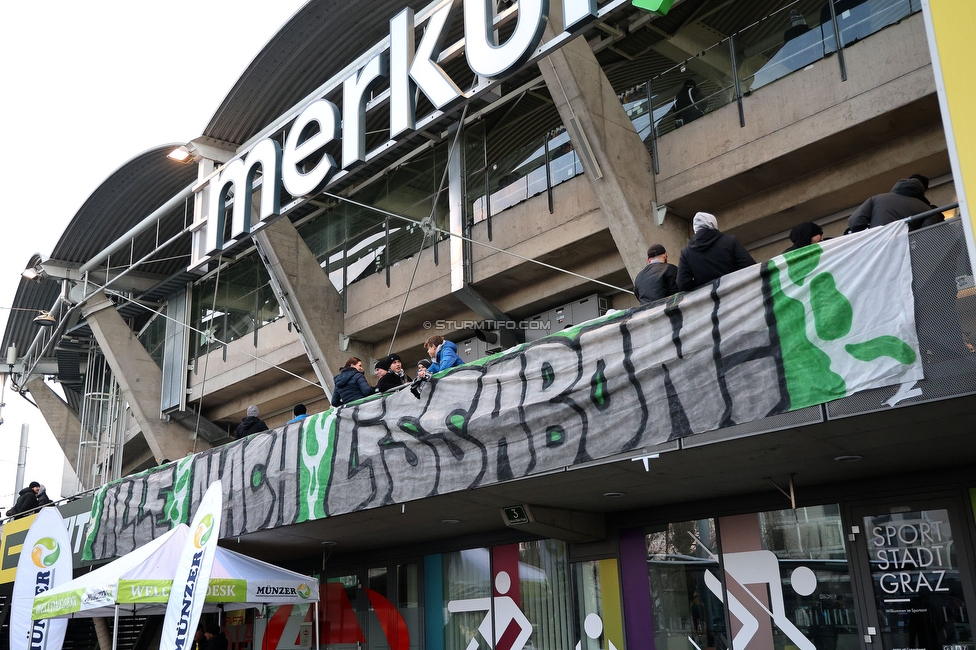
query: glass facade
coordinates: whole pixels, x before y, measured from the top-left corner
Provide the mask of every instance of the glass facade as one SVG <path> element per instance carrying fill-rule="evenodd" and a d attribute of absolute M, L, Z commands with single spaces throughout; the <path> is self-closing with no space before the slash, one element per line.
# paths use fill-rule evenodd
<path fill-rule="evenodd" d="M 670 650 L 696 650 L 695 646 L 722 650 L 728 647 L 725 616 L 720 598 L 713 593 L 719 567 L 715 523 L 713 518 L 669 524 L 653 528 L 646 534 L 647 558 L 655 634 L 655 647 Z"/>
<path fill-rule="evenodd" d="M 731 26 L 733 33 L 696 54 L 653 76 L 650 82 L 656 137 L 673 131 L 776 80 L 837 52 L 837 40 L 830 5 L 820 0 L 796 0 L 786 3 L 759 20 Z M 843 47 L 847 47 L 921 10 L 920 0 L 833 0 L 836 29 Z M 729 25 L 723 25 L 723 32 L 729 33 Z"/>
<path fill-rule="evenodd" d="M 666 524 L 646 530 L 647 562 L 656 647 L 671 650 L 725 649 L 828 650 L 859 647 L 854 600 L 839 508 L 832 505 Z"/>
<path fill-rule="evenodd" d="M 339 202 L 299 228 L 300 235 L 326 271 L 335 288 L 341 292 L 349 285 L 419 253 L 424 236 L 420 227 L 405 220 L 396 219 L 373 208 L 405 217 L 418 222 L 431 215 L 437 228 L 449 229 L 448 189 L 445 171 L 450 143 L 444 142 L 428 148 L 359 189 L 350 198 L 363 206 L 347 202 Z M 435 242 L 428 237 L 424 247 L 431 247 Z"/>
<path fill-rule="evenodd" d="M 222 346 L 220 342 L 227 343 L 243 339 L 249 335 L 253 336 L 254 346 L 257 342 L 257 330 L 265 325 L 278 319 L 282 314 L 270 282 L 267 270 L 257 255 L 251 255 L 230 265 L 193 286 L 190 321 L 193 331 L 191 335 L 191 356 L 196 358 Z"/>
<path fill-rule="evenodd" d="M 138 338 L 140 342 L 151 357 L 158 367 L 162 368 L 163 364 L 164 346 L 166 335 L 166 318 L 157 314 L 143 329 Z"/>

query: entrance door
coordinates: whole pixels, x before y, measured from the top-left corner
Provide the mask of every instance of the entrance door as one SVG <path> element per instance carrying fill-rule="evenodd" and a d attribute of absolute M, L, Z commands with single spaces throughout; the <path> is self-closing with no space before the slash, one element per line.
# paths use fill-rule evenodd
<path fill-rule="evenodd" d="M 851 511 L 851 537 L 863 604 L 864 620 L 861 631 L 864 647 L 874 650 L 969 650 L 974 649 L 972 616 L 975 611 L 972 567 L 966 531 L 957 502 L 949 499 L 856 508 Z"/>

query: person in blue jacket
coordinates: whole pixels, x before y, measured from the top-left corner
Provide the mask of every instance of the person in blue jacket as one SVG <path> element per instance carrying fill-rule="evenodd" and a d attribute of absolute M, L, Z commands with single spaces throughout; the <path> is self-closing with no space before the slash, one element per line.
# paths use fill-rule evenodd
<path fill-rule="evenodd" d="M 293 409 L 293 418 L 286 423 L 286 425 L 302 421 L 308 417 L 307 412 L 307 407 L 303 404 L 297 404 Z"/>
<path fill-rule="evenodd" d="M 456 345 L 452 341 L 447 341 L 438 334 L 429 338 L 425 341 L 424 345 L 433 362 L 426 373 L 433 374 L 446 369 L 464 364 L 463 360 L 459 357 Z"/>
<path fill-rule="evenodd" d="M 337 407 L 365 397 L 373 393 L 374 389 L 365 378 L 362 360 L 356 357 L 349 357 L 339 374 L 334 377 L 335 388 L 331 402 L 332 406 Z"/>

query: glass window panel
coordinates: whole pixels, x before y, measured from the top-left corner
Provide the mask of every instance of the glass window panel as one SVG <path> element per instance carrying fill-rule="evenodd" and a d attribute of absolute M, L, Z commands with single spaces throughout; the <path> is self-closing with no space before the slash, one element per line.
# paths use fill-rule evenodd
<path fill-rule="evenodd" d="M 651 529 L 647 532 L 648 569 L 651 593 L 656 647 L 669 650 L 693 650 L 708 648 L 723 650 L 728 647 L 726 628 L 726 617 L 722 603 L 712 592 L 706 582 L 706 576 L 710 574 L 709 582 L 715 582 L 719 573 L 718 549 L 713 518 L 669 524 Z"/>
<path fill-rule="evenodd" d="M 574 586 L 576 595 L 575 627 L 576 641 L 580 643 L 581 650 L 624 650 L 618 567 L 616 559 L 605 559 L 575 563 L 572 565 Z"/>
<path fill-rule="evenodd" d="M 533 627 L 530 642 L 532 647 L 550 650 L 573 647 L 573 617 L 571 608 L 572 600 L 570 587 L 567 545 L 556 539 L 519 543 L 519 580 L 521 608 Z"/>
<path fill-rule="evenodd" d="M 364 617 L 368 624 L 367 639 L 369 650 L 389 650 L 389 645 L 383 627 L 383 623 L 388 618 L 378 611 L 374 605 L 374 599 L 377 595 L 387 600 L 388 592 L 388 571 L 386 567 L 374 567 L 367 570 L 367 585 L 368 591 L 366 601 L 367 608 L 372 614 Z M 377 599 L 381 604 L 381 610 L 386 603 Z"/>
<path fill-rule="evenodd" d="M 446 613 L 446 624 L 443 630 L 445 650 L 472 650 L 497 646 L 560 650 L 574 648 L 572 597 L 566 544 L 555 540 L 543 540 L 443 554 L 441 560 L 444 604 L 428 603 L 428 606 L 441 606 Z M 438 630 L 427 630 L 428 635 L 437 634 Z"/>
<path fill-rule="evenodd" d="M 196 331 L 191 334 L 195 356 L 199 357 L 220 346 L 219 342 L 208 343 L 208 335 L 226 344 L 253 334 L 256 329 L 279 318 L 281 314 L 280 308 L 270 284 L 267 270 L 256 255 L 251 255 L 222 269 L 219 273 L 193 286 L 192 295 L 190 324 Z"/>
<path fill-rule="evenodd" d="M 422 152 L 355 192 L 351 198 L 364 206 L 341 202 L 301 227 L 300 234 L 327 273 L 337 291 L 343 291 L 343 272 L 347 285 L 384 269 L 387 263 L 392 265 L 419 254 L 422 241 L 426 248 L 434 244 L 434 237 L 425 238 L 422 229 L 412 221 L 420 221 L 433 214 L 435 226 L 446 230 L 449 226 L 449 195 L 444 174 L 450 142 L 445 142 Z M 387 220 L 389 220 L 389 241 L 387 237 Z M 406 217 L 401 219 L 385 213 Z"/>
<path fill-rule="evenodd" d="M 486 606 L 492 595 L 490 553 L 486 547 L 442 554 L 443 592 L 446 602 L 440 605 L 450 612 L 452 601 L 470 601 L 483 600 Z M 447 623 L 443 629 L 445 650 L 488 650 L 489 646 L 478 630 L 485 618 L 486 609 L 477 610 L 467 611 L 452 611 L 447 616 Z M 435 634 L 436 630 L 428 630 L 427 634 Z"/>
<path fill-rule="evenodd" d="M 821 23 L 821 8 L 827 8 L 820 0 L 802 0 L 789 4 L 735 35 L 738 71 L 743 92 L 748 93 L 821 59 L 832 49 L 825 48 L 824 33 L 833 33 L 828 13 L 826 23 Z"/>
<path fill-rule="evenodd" d="M 139 340 L 157 365 L 162 368 L 166 328 L 166 318 L 162 316 L 154 316 L 150 322 L 139 336 Z"/>
<path fill-rule="evenodd" d="M 973 636 L 964 597 L 963 580 L 956 555 L 956 545 L 946 509 L 934 509 L 863 517 L 872 578 L 884 648 L 919 648 L 938 650 L 973 647 Z"/>
<path fill-rule="evenodd" d="M 759 523 L 763 549 L 773 552 L 778 559 L 780 583 L 786 617 L 800 633 L 822 650 L 834 650 L 838 647 L 858 647 L 859 640 L 855 617 L 854 601 L 840 513 L 837 504 L 759 513 Z M 774 625 L 774 645 L 778 650 L 797 645 L 778 625 Z"/>
<path fill-rule="evenodd" d="M 409 635 L 411 650 L 416 650 L 420 648 L 421 626 L 421 621 L 424 615 L 420 600 L 420 584 L 419 565 L 415 563 L 397 565 L 397 600 L 396 605 L 406 624 Z"/>

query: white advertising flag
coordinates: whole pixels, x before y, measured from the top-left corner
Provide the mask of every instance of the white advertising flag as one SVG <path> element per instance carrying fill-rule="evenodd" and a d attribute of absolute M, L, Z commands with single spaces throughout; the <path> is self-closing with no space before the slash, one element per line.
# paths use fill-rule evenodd
<path fill-rule="evenodd" d="M 63 518 L 56 508 L 41 508 L 27 533 L 19 558 L 12 595 L 12 603 L 10 612 L 9 643 L 11 650 L 61 650 L 67 625 L 67 619 L 31 620 L 34 597 L 72 579 L 72 558 L 70 540 Z"/>
<path fill-rule="evenodd" d="M 203 497 L 190 527 L 190 534 L 187 538 L 177 566 L 166 609 L 159 648 L 163 650 L 188 650 L 192 645 L 192 641 L 207 594 L 221 525 L 222 505 L 222 486 L 219 480 L 212 483 Z"/>

